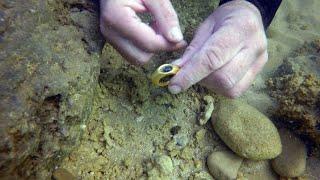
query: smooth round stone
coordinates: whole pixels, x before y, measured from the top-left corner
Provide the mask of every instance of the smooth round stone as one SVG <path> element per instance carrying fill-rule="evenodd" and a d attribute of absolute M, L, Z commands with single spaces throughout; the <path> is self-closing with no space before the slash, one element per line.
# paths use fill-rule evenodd
<path fill-rule="evenodd" d="M 263 114 L 253 107 L 243 102 L 236 100 L 222 99 L 217 108 L 217 110 L 214 114 L 212 119 L 213 127 L 216 132 L 220 137 L 229 147 L 232 150 L 238 155 L 248 159 L 257 160 L 273 159 L 280 154 L 282 149 L 281 144 L 280 138 L 277 130 L 273 123 Z"/>
<path fill-rule="evenodd" d="M 242 174 L 243 179 L 250 180 L 278 180 L 279 178 L 277 174 L 275 173 L 271 167 L 271 162 L 270 164 L 269 160 L 258 161 L 250 160 L 246 159 L 242 164 L 239 170 Z"/>
<path fill-rule="evenodd" d="M 303 142 L 289 131 L 285 129 L 282 129 L 279 131 L 282 143 L 283 149 L 282 147 L 282 152 L 278 157 L 273 160 L 272 161 L 272 166 L 275 172 L 277 172 L 280 176 L 287 177 L 298 177 L 302 175 L 305 171 L 306 167 L 306 161 L 307 155 L 306 148 Z"/>
<path fill-rule="evenodd" d="M 243 160 L 243 159 L 232 152 L 227 150 L 223 150 L 225 151 L 217 151 L 212 153 L 207 159 L 207 164 L 209 171 L 214 178 L 223 180 L 232 179 L 236 179 L 238 172 L 239 169 Z"/>

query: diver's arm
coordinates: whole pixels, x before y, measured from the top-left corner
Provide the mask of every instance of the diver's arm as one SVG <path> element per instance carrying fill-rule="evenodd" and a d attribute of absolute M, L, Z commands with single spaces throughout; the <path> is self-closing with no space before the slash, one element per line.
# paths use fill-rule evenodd
<path fill-rule="evenodd" d="M 277 10 L 279 7 L 282 1 L 283 0 L 245 0 L 249 2 L 250 2 L 256 6 L 259 10 L 261 14 L 263 22 L 265 29 L 267 29 L 275 15 Z M 220 5 L 221 5 L 227 2 L 231 1 L 233 0 L 220 0 Z"/>

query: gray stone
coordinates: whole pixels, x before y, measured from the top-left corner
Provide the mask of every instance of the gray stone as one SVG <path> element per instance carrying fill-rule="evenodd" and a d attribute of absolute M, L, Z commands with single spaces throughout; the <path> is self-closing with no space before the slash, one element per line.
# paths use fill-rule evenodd
<path fill-rule="evenodd" d="M 244 179 L 253 180 L 278 180 L 279 178 L 277 174 L 272 170 L 269 160 L 257 161 L 250 160 L 246 159 L 247 160 L 244 160 L 241 166 L 239 171 L 241 172 L 242 176 Z"/>
<path fill-rule="evenodd" d="M 243 159 L 232 152 L 228 150 L 224 150 L 226 151 L 221 151 L 213 152 L 207 159 L 207 164 L 209 171 L 214 178 L 221 180 L 225 180 L 234 179 L 237 177 L 238 171 L 240 167 L 243 160 Z"/>
<path fill-rule="evenodd" d="M 281 129 L 279 132 L 280 134 L 282 145 L 282 153 L 272 161 L 272 166 L 276 173 L 277 172 L 280 176 L 287 177 L 296 177 L 301 176 L 304 172 L 306 168 L 306 159 L 307 157 L 306 148 L 303 142 L 289 131 L 285 129 Z"/>
<path fill-rule="evenodd" d="M 280 138 L 278 132 L 276 128 L 270 120 L 256 109 L 246 103 L 236 100 L 223 99 L 220 102 L 216 112 L 214 114 L 212 122 L 214 129 L 219 136 L 232 150 L 240 156 L 250 159 L 255 160 L 273 159 L 281 153 L 281 143 Z"/>

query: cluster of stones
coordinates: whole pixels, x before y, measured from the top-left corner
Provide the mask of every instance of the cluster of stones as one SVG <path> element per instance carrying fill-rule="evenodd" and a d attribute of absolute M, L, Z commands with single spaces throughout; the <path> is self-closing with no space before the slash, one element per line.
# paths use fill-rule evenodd
<path fill-rule="evenodd" d="M 277 175 L 274 172 L 276 172 L 279 176 L 289 178 L 302 176 L 306 168 L 306 157 L 307 157 L 305 145 L 296 137 L 288 131 L 282 128 L 278 131 L 270 119 L 253 107 L 239 100 L 230 100 L 222 99 L 219 103 L 212 117 L 212 122 L 213 128 L 222 140 L 228 147 L 228 149 L 218 150 L 214 151 L 207 159 L 208 168 L 212 176 L 213 176 L 217 179 L 234 179 L 243 177 L 247 179 L 254 178 L 258 178 L 277 179 Z M 271 169 L 265 168 L 263 173 L 247 174 L 241 173 L 241 167 L 243 163 L 249 161 L 265 163 L 269 165 L 270 163 L 274 171 L 273 173 Z"/>

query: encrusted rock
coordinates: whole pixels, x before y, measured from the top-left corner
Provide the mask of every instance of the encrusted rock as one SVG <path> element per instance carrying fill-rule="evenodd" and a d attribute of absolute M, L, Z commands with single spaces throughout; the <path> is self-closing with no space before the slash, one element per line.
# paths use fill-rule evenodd
<path fill-rule="evenodd" d="M 250 159 L 256 160 L 271 159 L 277 157 L 281 152 L 281 143 L 280 138 L 278 132 L 276 128 L 273 124 L 268 118 L 253 107 L 245 103 L 238 100 L 231 100 L 225 99 L 220 101 L 218 109 L 215 113 L 212 121 L 214 129 L 223 141 L 236 153 L 240 156 Z"/>
<path fill-rule="evenodd" d="M 198 172 L 193 175 L 194 176 L 189 177 L 189 180 L 213 180 L 213 177 L 208 173 L 204 171 L 200 171 L 202 172 Z"/>
<path fill-rule="evenodd" d="M 272 166 L 275 171 L 281 176 L 286 177 L 297 177 L 303 174 L 306 168 L 306 161 L 307 155 L 306 148 L 303 142 L 287 130 L 286 129 L 282 129 L 279 131 L 280 135 L 282 144 L 282 153 L 272 161 Z"/>
<path fill-rule="evenodd" d="M 48 179 L 51 171 L 57 162 L 66 155 L 78 144 L 82 133 L 81 124 L 85 124 L 91 112 L 94 94 L 94 88 L 97 83 L 97 77 L 99 73 L 99 52 L 88 51 L 89 41 L 97 47 L 102 39 L 99 33 L 98 20 L 98 12 L 85 9 L 94 6 L 89 1 L 77 0 L 73 1 L 79 8 L 83 5 L 82 11 L 89 15 L 87 23 L 80 27 L 73 24 L 69 19 L 71 2 L 62 0 L 54 1 L 18 1 L 6 0 L 0 2 L 0 18 L 6 20 L 0 23 L 0 144 L 0 179 L 8 174 L 20 176 L 27 179 Z M 90 37 L 97 37 L 89 39 L 85 37 L 90 27 Z M 101 39 L 97 42 L 92 39 Z"/>
<path fill-rule="evenodd" d="M 168 174 L 172 173 L 173 169 L 173 165 L 172 161 L 170 157 L 165 155 L 161 155 L 161 156 L 156 157 L 154 161 L 156 165 L 156 166 L 160 171 L 163 175 L 170 175 Z"/>
<path fill-rule="evenodd" d="M 273 114 L 279 123 L 280 122 L 293 131 L 298 134 L 308 137 L 320 146 L 320 130 L 319 132 L 320 124 L 320 72 L 319 68 L 320 60 L 320 39 L 311 42 L 307 42 L 288 57 L 278 69 L 273 77 L 268 82 L 270 93 L 271 96 L 275 98 L 278 105 Z"/>

